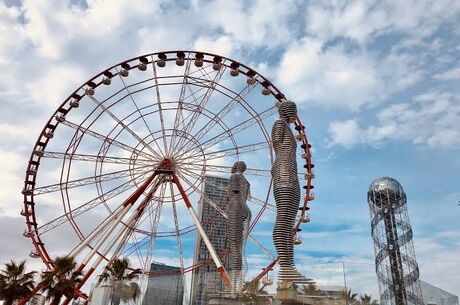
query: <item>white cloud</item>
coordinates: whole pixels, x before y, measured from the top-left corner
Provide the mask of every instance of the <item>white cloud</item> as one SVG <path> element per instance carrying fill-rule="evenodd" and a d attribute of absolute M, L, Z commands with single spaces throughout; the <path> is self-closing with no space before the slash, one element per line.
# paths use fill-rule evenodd
<path fill-rule="evenodd" d="M 366 127 L 360 127 L 356 121 L 352 120 L 331 122 L 329 130 L 331 137 L 332 144 L 340 145 L 349 148 L 357 144 L 364 143 L 371 145 L 378 145 L 384 141 L 391 140 L 399 140 L 408 141 L 418 145 L 427 145 L 430 147 L 455 147 L 460 145 L 460 130 L 458 124 L 460 120 L 460 102 L 457 96 L 452 94 L 433 92 L 415 97 L 412 103 L 393 104 L 380 111 L 377 116 L 378 120 L 378 124 L 373 124 Z"/>
<path fill-rule="evenodd" d="M 329 128 L 329 133 L 331 134 L 331 138 L 332 144 L 342 145 L 347 148 L 350 148 L 357 144 L 362 143 L 362 132 L 359 127 L 357 122 L 354 120 L 347 120 L 345 121 L 335 121 L 330 123 Z"/>
<path fill-rule="evenodd" d="M 460 65 L 459 67 L 455 67 L 441 73 L 436 74 L 433 76 L 435 79 L 442 80 L 455 80 L 460 79 Z"/>
<path fill-rule="evenodd" d="M 307 15 L 306 19 L 307 31 L 310 35 L 326 40 L 342 37 L 348 38 L 360 43 L 367 43 L 378 35 L 393 32 L 397 32 L 410 31 L 417 36 L 428 37 L 439 27 L 441 21 L 450 20 L 454 21 L 456 16 L 460 11 L 460 6 L 458 1 L 450 0 L 436 1 L 436 3 L 427 0 L 423 1 L 415 1 L 411 0 L 399 1 L 369 1 L 357 0 L 348 2 L 333 2 L 323 3 L 319 2 L 313 5 L 307 7 Z"/>
<path fill-rule="evenodd" d="M 210 25 L 222 30 L 236 41 L 240 42 L 248 46 L 248 48 L 261 47 L 273 47 L 278 46 L 291 40 L 295 35 L 290 28 L 290 17 L 296 13 L 295 1 L 290 0 L 281 2 L 273 0 L 259 0 L 250 2 L 250 6 L 246 1 L 225 1 L 220 0 L 210 2 L 207 6 L 207 11 L 203 17 L 208 20 Z"/>
<path fill-rule="evenodd" d="M 25 85 L 29 92 L 29 93 L 33 100 L 38 101 L 42 106 L 50 107 L 53 111 L 59 105 L 82 83 L 88 78 L 83 69 L 77 66 L 69 65 L 53 65 L 47 69 L 41 76 L 41 78 L 36 81 Z"/>
<path fill-rule="evenodd" d="M 420 278 L 424 281 L 452 293 L 458 293 L 458 291 L 460 280 L 460 274 L 457 272 L 452 272 L 452 270 L 458 270 L 458 266 L 460 263 L 460 257 L 458 254 L 460 250 L 460 245 L 458 242 L 458 231 L 455 235 L 450 232 L 440 232 L 431 237 L 426 237 L 418 238 L 414 241 L 418 264 L 420 269 Z"/>
<path fill-rule="evenodd" d="M 311 38 L 304 38 L 298 42 L 294 42 L 289 45 L 287 50 L 283 55 L 276 76 L 277 83 L 283 87 L 289 95 L 301 102 L 314 102 L 329 106 L 347 107 L 356 109 L 366 103 L 377 101 L 381 98 L 382 86 L 373 59 L 364 54 L 356 55 L 347 53 L 342 47 L 327 48 L 318 40 Z"/>
<path fill-rule="evenodd" d="M 0 41 L 0 65 L 4 65 L 8 64 L 10 60 L 18 55 L 16 52 L 17 50 L 22 48 L 24 43 L 26 42 L 26 34 L 22 26 L 18 22 L 21 13 L 19 9 L 15 7 L 7 7 L 2 3 L 0 3 L 0 37 L 3 37 Z"/>
<path fill-rule="evenodd" d="M 240 46 L 236 45 L 232 38 L 228 36 L 222 36 L 218 37 L 200 37 L 195 41 L 193 49 L 196 50 L 205 50 L 208 52 L 218 54 L 229 57 L 235 57 L 237 56 L 232 56 L 234 52 L 240 48 Z"/>
<path fill-rule="evenodd" d="M 384 11 L 380 10 L 374 10 L 370 11 L 369 4 L 363 1 L 355 1 L 348 4 L 338 2 L 332 5 L 313 5 L 308 7 L 307 18 L 307 29 L 312 35 L 327 39 L 338 36 L 342 36 L 354 39 L 360 42 L 364 42 L 368 36 L 384 26 L 386 19 L 386 15 Z"/>

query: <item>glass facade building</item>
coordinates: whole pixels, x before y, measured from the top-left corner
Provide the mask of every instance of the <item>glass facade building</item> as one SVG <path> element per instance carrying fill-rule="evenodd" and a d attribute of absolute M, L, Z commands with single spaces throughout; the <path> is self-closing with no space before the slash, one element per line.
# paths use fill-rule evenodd
<path fill-rule="evenodd" d="M 176 267 L 158 263 L 152 263 L 150 270 L 153 274 L 149 275 L 147 287 L 142 303 L 142 305 L 155 305 L 159 304 L 166 305 L 182 305 L 183 303 L 184 290 L 183 279 L 180 267 Z"/>
<path fill-rule="evenodd" d="M 228 196 L 227 190 L 229 179 L 220 177 L 206 176 L 204 187 L 204 192 L 205 197 L 200 200 L 199 214 L 201 219 L 202 226 L 218 254 L 220 255 L 226 251 L 228 247 L 227 242 L 227 231 L 225 218 L 214 209 L 209 202 L 209 199 L 226 211 L 226 204 Z M 194 258 L 194 264 L 203 265 L 192 273 L 192 284 L 191 305 L 207 305 L 210 296 L 218 294 L 224 289 L 224 285 L 218 272 L 204 243 L 198 234 L 197 235 Z M 231 260 L 227 254 L 225 258 L 221 257 L 223 263 L 227 271 L 230 272 Z"/>

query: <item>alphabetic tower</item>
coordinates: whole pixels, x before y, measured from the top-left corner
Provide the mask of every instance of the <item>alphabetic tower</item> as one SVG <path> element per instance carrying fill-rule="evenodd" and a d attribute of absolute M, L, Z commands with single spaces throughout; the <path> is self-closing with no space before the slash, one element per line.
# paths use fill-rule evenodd
<path fill-rule="evenodd" d="M 402 187 L 399 182 L 392 178 L 387 177 L 383 177 L 375 180 L 370 186 L 368 193 L 368 201 L 371 217 L 371 232 L 374 243 L 376 272 L 378 278 L 380 291 L 381 305 L 423 305 L 421 290 L 419 279 L 419 269 L 416 261 L 414 248 L 412 240 L 413 235 L 409 220 L 406 202 L 407 202 L 406 195 Z"/>

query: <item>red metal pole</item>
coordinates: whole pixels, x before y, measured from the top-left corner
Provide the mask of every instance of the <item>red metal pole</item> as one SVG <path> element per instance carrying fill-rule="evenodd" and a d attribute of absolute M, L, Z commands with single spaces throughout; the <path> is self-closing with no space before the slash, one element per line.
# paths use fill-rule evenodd
<path fill-rule="evenodd" d="M 186 193 L 177 177 L 173 171 L 170 174 L 180 193 L 193 219 L 201 236 L 207 247 L 210 254 L 213 259 L 219 273 L 224 283 L 227 287 L 232 288 L 232 284 L 227 272 L 215 250 L 213 246 L 202 227 Z"/>
<path fill-rule="evenodd" d="M 122 203 L 125 207 L 129 205 L 133 205 L 146 189 L 158 174 L 159 173 L 155 170 L 153 174 L 132 194 Z M 79 289 L 82 287 L 95 270 L 94 268 L 90 268 L 76 288 L 75 292 L 74 297 L 78 297 L 81 293 Z M 68 305 L 70 302 L 72 298 L 67 298 L 63 304 L 61 305 Z M 84 270 L 85 264 L 81 264 L 78 269 L 80 271 Z M 140 208 L 142 209 L 140 211 L 138 208 L 138 214 L 141 214 L 145 206 Z M 157 184 L 155 187 L 159 186 Z M 20 304 L 23 305 L 25 304 Z"/>

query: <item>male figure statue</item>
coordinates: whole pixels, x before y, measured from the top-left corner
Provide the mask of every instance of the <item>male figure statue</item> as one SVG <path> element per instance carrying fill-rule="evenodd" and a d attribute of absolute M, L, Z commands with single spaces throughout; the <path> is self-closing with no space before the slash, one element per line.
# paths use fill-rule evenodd
<path fill-rule="evenodd" d="M 243 273 L 243 249 L 247 232 L 247 228 L 250 220 L 251 214 L 246 202 L 246 201 L 250 195 L 250 185 L 242 173 L 246 170 L 246 164 L 242 161 L 237 161 L 232 168 L 232 174 L 230 178 L 228 194 L 229 194 L 228 202 L 229 206 L 228 211 L 227 234 L 232 260 L 232 270 L 230 275 L 233 287 L 233 293 L 240 291 L 242 283 Z"/>

